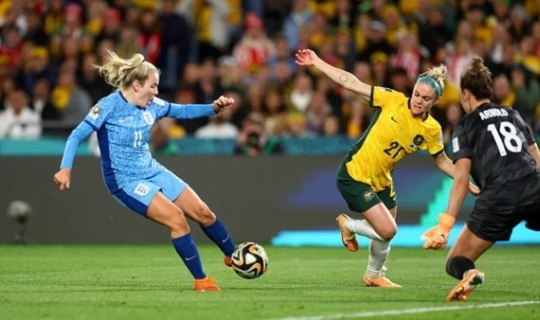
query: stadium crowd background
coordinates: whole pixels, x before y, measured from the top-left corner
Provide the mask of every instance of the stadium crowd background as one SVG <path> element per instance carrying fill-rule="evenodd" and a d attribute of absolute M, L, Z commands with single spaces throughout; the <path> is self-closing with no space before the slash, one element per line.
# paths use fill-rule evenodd
<path fill-rule="evenodd" d="M 0 0 L 0 139 L 37 139 L 50 136 L 65 137 L 84 117 L 97 100 L 112 91 L 91 66 L 101 62 L 108 48 L 125 57 L 140 51 L 161 70 L 160 96 L 176 103 L 210 103 L 221 94 L 235 98 L 236 103 L 229 111 L 210 118 L 186 121 L 162 120 L 155 126 L 152 137 L 154 151 L 170 155 L 169 141 L 186 137 L 235 139 L 238 154 L 280 153 L 278 138 L 305 138 L 339 136 L 357 139 L 367 127 L 372 113 L 366 102 L 341 88 L 314 70 L 298 67 L 294 62 L 294 53 L 300 48 L 312 48 L 325 61 L 351 72 L 366 83 L 388 87 L 410 95 L 417 76 L 429 67 L 443 63 L 448 67 L 448 79 L 442 100 L 432 111 L 443 127 L 445 141 L 451 136 L 452 127 L 463 115 L 459 102 L 459 75 L 474 54 L 482 56 L 493 72 L 495 102 L 519 109 L 540 137 L 540 0 L 511 1 L 507 0 L 400 0 L 396 1 L 318 0 L 73 0 Z"/>

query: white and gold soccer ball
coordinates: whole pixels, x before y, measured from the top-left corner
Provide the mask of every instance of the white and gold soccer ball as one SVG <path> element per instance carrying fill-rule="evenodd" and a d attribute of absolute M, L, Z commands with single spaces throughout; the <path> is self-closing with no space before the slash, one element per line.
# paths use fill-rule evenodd
<path fill-rule="evenodd" d="M 248 279 L 254 279 L 259 277 L 266 272 L 268 265 L 268 257 L 264 248 L 260 245 L 254 242 L 244 242 L 237 247 L 231 257 L 232 264 L 232 268 L 240 277 Z"/>

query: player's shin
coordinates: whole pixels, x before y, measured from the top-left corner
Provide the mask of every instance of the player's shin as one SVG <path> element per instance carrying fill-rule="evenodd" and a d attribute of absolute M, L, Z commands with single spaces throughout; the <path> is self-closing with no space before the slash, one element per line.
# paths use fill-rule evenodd
<path fill-rule="evenodd" d="M 367 268 L 366 275 L 371 278 L 379 277 L 383 269 L 385 262 L 389 256 L 390 250 L 390 241 L 371 240 L 369 248 L 369 256 Z"/>
<path fill-rule="evenodd" d="M 475 263 L 469 259 L 463 256 L 455 256 L 451 257 L 447 260 L 446 267 L 446 272 L 451 276 L 459 280 L 461 280 L 466 272 L 471 269 L 475 269 Z"/>
<path fill-rule="evenodd" d="M 216 218 L 216 221 L 212 225 L 205 227 L 201 227 L 203 231 L 208 237 L 210 239 L 219 247 L 226 257 L 230 257 L 235 250 L 235 246 L 232 238 L 229 232 L 219 218 Z"/>
<path fill-rule="evenodd" d="M 203 270 L 202 264 L 198 250 L 192 238 L 191 232 L 187 234 L 171 240 L 176 251 L 181 258 L 188 269 L 195 279 L 204 279 L 206 275 Z"/>

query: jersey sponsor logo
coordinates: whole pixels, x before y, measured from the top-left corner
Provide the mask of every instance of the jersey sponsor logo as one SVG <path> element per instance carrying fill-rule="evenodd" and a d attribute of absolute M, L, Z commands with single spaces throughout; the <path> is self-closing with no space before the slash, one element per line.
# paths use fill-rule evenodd
<path fill-rule="evenodd" d="M 148 194 L 150 190 L 150 188 L 147 184 L 143 183 L 138 183 L 133 192 L 137 195 L 142 196 L 144 196 Z"/>
<path fill-rule="evenodd" d="M 97 104 L 90 109 L 89 115 L 91 119 L 97 120 L 99 116 L 100 107 Z"/>
<path fill-rule="evenodd" d="M 375 196 L 373 192 L 374 191 L 367 191 L 363 193 L 363 198 L 367 203 L 367 201 L 371 201 L 374 197 Z"/>
<path fill-rule="evenodd" d="M 452 139 L 452 149 L 453 153 L 455 153 L 459 152 L 460 148 L 458 138 L 456 137 Z"/>
<path fill-rule="evenodd" d="M 157 104 L 157 105 L 164 106 L 166 105 L 166 102 L 164 100 L 157 97 L 154 97 L 153 102 Z"/>
<path fill-rule="evenodd" d="M 155 121 L 154 117 L 150 111 L 144 111 L 142 114 L 144 120 L 147 124 L 152 125 L 153 125 Z"/>

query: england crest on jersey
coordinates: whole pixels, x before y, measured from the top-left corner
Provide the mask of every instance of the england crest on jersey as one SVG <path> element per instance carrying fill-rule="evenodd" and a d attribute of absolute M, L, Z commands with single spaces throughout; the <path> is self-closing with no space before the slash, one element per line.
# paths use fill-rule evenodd
<path fill-rule="evenodd" d="M 155 121 L 154 117 L 150 111 L 144 111 L 142 114 L 144 120 L 147 124 L 152 125 L 153 125 Z"/>

